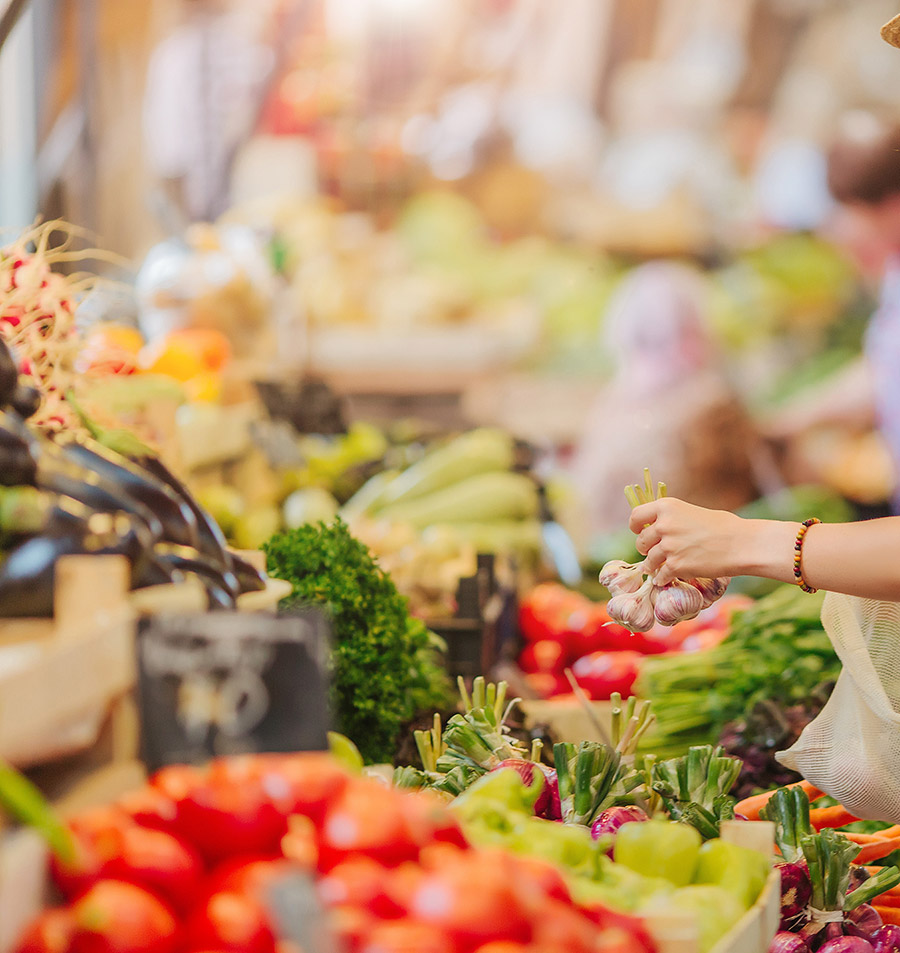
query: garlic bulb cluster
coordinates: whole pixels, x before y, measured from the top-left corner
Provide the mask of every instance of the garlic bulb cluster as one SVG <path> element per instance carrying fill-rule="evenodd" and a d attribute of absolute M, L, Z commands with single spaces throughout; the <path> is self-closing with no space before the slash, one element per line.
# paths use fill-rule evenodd
<path fill-rule="evenodd" d="M 607 605 L 607 612 L 614 621 L 633 632 L 644 632 L 657 623 L 667 627 L 695 618 L 701 611 L 714 603 L 724 594 L 730 580 L 726 577 L 677 580 L 663 586 L 657 586 L 653 576 L 647 573 L 643 563 L 629 564 L 621 560 L 612 560 L 602 567 L 599 577 L 600 583 L 610 591 L 611 597 Z"/>

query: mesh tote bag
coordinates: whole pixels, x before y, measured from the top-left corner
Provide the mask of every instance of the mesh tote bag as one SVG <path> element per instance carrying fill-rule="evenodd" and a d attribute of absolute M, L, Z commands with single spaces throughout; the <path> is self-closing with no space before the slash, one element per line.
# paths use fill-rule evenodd
<path fill-rule="evenodd" d="M 831 698 L 790 749 L 775 755 L 782 764 L 800 773 L 811 783 L 840 801 L 846 808 L 861 818 L 900 822 L 900 604 L 827 593 L 823 606 L 822 623 L 843 666 Z"/>

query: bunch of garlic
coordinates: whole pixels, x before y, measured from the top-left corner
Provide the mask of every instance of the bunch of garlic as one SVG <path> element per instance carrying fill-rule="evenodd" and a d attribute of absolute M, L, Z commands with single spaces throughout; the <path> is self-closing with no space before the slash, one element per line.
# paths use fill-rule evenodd
<path fill-rule="evenodd" d="M 614 621 L 634 632 L 648 631 L 656 622 L 666 627 L 695 618 L 701 611 L 714 603 L 724 594 L 730 580 L 726 577 L 677 580 L 663 586 L 656 585 L 654 577 L 646 571 L 644 563 L 629 564 L 621 560 L 612 560 L 602 567 L 599 577 L 600 583 L 610 591 L 611 597 L 607 605 L 607 612 Z"/>

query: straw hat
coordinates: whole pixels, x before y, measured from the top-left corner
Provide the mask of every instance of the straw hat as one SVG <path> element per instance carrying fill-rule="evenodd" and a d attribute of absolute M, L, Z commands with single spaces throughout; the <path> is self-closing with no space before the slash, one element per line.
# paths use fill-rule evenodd
<path fill-rule="evenodd" d="M 897 15 L 882 27 L 881 32 L 881 36 L 885 41 L 894 46 L 900 48 L 900 14 Z"/>

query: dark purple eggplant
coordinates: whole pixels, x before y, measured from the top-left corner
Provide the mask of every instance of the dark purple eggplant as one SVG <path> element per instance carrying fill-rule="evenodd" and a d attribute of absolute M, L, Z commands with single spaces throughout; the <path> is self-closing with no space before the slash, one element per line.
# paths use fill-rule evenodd
<path fill-rule="evenodd" d="M 23 420 L 16 414 L 0 410 L 0 486 L 34 485 L 36 462 L 33 452 L 34 437 L 28 430 Z"/>
<path fill-rule="evenodd" d="M 233 552 L 229 554 L 233 571 L 238 580 L 241 593 L 264 590 L 266 586 L 266 579 L 265 574 L 261 572 L 254 566 L 242 557 Z"/>
<path fill-rule="evenodd" d="M 194 573 L 201 579 L 208 593 L 210 609 L 222 608 L 235 609 L 236 599 L 240 592 L 240 587 L 236 576 L 229 570 L 224 571 L 210 562 L 197 549 L 161 542 L 154 545 L 154 553 L 157 560 L 163 564 L 184 573 Z"/>
<path fill-rule="evenodd" d="M 144 571 L 144 565 L 150 553 L 145 528 L 141 522 L 127 514 L 89 513 L 87 520 L 70 501 L 62 501 L 55 509 L 54 518 L 69 531 L 32 537 L 11 550 L 0 565 L 0 617 L 52 617 L 56 561 L 62 556 L 78 554 L 103 555 L 123 555 L 130 560 L 132 584 Z"/>
<path fill-rule="evenodd" d="M 19 383 L 14 392 L 10 401 L 10 405 L 17 414 L 26 420 L 35 414 L 39 408 L 41 403 L 41 395 L 38 389 L 28 384 Z"/>
<path fill-rule="evenodd" d="M 194 515 L 197 525 L 197 548 L 209 558 L 226 569 L 233 569 L 233 556 L 228 549 L 227 539 L 218 524 L 199 504 L 187 488 L 168 468 L 157 456 L 143 456 L 133 461 L 166 486 L 190 508 Z"/>
<path fill-rule="evenodd" d="M 140 466 L 118 453 L 89 438 L 65 435 L 54 442 L 52 449 L 62 453 L 65 458 L 111 482 L 123 493 L 127 493 L 154 513 L 163 525 L 163 538 L 173 543 L 196 547 L 199 538 L 197 520 L 191 507 L 165 484 Z M 50 447 L 44 452 L 52 452 Z"/>
<path fill-rule="evenodd" d="M 102 513 L 125 512 L 142 521 L 147 528 L 150 537 L 154 542 L 164 538 L 164 528 L 161 521 L 152 510 L 129 494 L 120 490 L 115 484 L 92 471 L 87 470 L 55 453 L 40 453 L 34 483 L 38 488 L 75 499 L 94 511 Z"/>
<path fill-rule="evenodd" d="M 16 362 L 5 340 L 0 336 L 0 407 L 8 406 L 12 400 L 18 381 L 18 370 Z"/>

